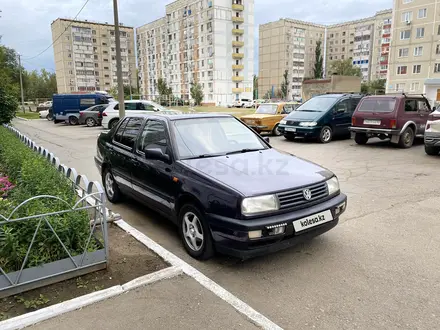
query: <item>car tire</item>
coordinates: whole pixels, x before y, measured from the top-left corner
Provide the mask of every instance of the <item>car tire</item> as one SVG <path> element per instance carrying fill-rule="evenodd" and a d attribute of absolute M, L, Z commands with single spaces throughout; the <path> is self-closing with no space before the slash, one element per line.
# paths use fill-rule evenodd
<path fill-rule="evenodd" d="M 115 180 L 111 170 L 108 168 L 106 168 L 102 176 L 102 180 L 107 198 L 111 203 L 116 203 L 120 202 L 122 198 L 122 194 Z"/>
<path fill-rule="evenodd" d="M 109 122 L 108 127 L 110 129 L 111 129 L 118 123 L 119 119 L 113 119 Z"/>
<path fill-rule="evenodd" d="M 322 128 L 318 138 L 320 142 L 325 144 L 331 142 L 331 141 L 333 137 L 333 133 L 331 127 L 327 126 L 322 127 Z"/>
<path fill-rule="evenodd" d="M 295 135 L 291 134 L 285 134 L 284 137 L 286 140 L 293 141 L 295 140 Z"/>
<path fill-rule="evenodd" d="M 368 141 L 368 139 L 369 139 L 367 135 L 363 133 L 355 133 L 355 137 L 354 139 L 357 144 L 361 145 L 365 145 Z"/>
<path fill-rule="evenodd" d="M 68 119 L 69 125 L 78 125 L 79 121 L 77 117 L 73 116 L 70 116 Z"/>
<path fill-rule="evenodd" d="M 404 131 L 400 136 L 398 144 L 400 148 L 408 148 L 412 147 L 414 140 L 414 131 L 411 127 L 407 127 Z"/>
<path fill-rule="evenodd" d="M 440 153 L 440 149 L 439 147 L 427 146 L 425 144 L 425 152 L 427 155 L 434 156 L 438 155 Z"/>
<path fill-rule="evenodd" d="M 183 245 L 188 254 L 192 257 L 199 260 L 207 260 L 214 256 L 215 252 L 214 248 L 213 241 L 209 227 L 202 212 L 198 208 L 191 204 L 185 204 L 180 210 L 178 219 L 179 221 L 179 230 Z"/>
<path fill-rule="evenodd" d="M 276 136 L 280 136 L 282 134 L 279 130 L 278 132 L 278 128 L 279 124 L 276 124 L 272 131 L 272 135 Z"/>
<path fill-rule="evenodd" d="M 91 117 L 87 117 L 89 118 L 86 118 L 85 123 L 87 127 L 93 127 L 97 125 L 95 124 L 97 124 L 95 119 Z"/>
<path fill-rule="evenodd" d="M 46 116 L 46 118 L 48 121 L 52 121 L 53 120 L 53 116 L 49 114 Z"/>

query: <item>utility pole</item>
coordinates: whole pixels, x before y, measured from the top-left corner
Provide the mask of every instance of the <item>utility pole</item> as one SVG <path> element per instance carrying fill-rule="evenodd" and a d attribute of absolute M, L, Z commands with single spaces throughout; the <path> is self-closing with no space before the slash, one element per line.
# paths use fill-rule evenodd
<path fill-rule="evenodd" d="M 23 113 L 25 113 L 24 100 L 24 92 L 23 88 L 22 73 L 21 60 L 21 56 L 22 55 L 18 54 L 19 66 L 19 75 L 20 79 L 21 93 L 21 104 Z"/>
<path fill-rule="evenodd" d="M 120 37 L 119 24 L 118 11 L 118 7 L 117 0 L 113 0 L 114 19 L 115 31 L 116 56 L 117 74 L 118 93 L 119 109 L 119 120 L 122 120 L 125 116 L 124 92 L 123 80 L 122 75 L 122 63 L 121 58 Z"/>

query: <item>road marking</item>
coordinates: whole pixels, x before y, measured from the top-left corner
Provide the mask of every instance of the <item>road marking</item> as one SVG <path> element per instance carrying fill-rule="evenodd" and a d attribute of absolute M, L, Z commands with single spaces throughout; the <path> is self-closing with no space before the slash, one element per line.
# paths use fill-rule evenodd
<path fill-rule="evenodd" d="M 133 227 L 123 220 L 114 221 L 120 228 L 124 230 L 157 254 L 170 264 L 181 268 L 183 272 L 194 279 L 207 289 L 229 304 L 255 324 L 265 329 L 281 330 L 282 328 L 277 325 L 234 295 L 225 289 L 196 269 L 154 241 L 144 234 Z"/>

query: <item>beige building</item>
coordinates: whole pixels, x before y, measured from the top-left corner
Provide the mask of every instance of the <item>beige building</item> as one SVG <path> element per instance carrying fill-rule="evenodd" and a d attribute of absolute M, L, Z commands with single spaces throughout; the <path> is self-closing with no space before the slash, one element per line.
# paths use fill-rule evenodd
<path fill-rule="evenodd" d="M 253 92 L 254 56 L 254 0 L 177 0 L 165 6 L 166 16 L 136 29 L 139 70 L 139 77 L 141 93 L 146 99 L 158 97 L 157 82 L 159 78 L 164 79 L 175 97 L 190 100 L 191 83 L 200 83 L 204 93 L 203 103 L 214 105 L 225 105 L 241 98 L 252 99 Z"/>
<path fill-rule="evenodd" d="M 301 87 L 303 79 L 313 77 L 314 73 L 316 41 L 321 41 L 322 56 L 325 56 L 326 76 L 331 75 L 331 62 L 335 60 L 351 59 L 353 64 L 361 69 L 363 81 L 387 78 L 385 64 L 388 60 L 388 55 L 381 50 L 388 48 L 392 10 L 385 10 L 376 13 L 373 17 L 327 26 L 289 19 L 285 19 L 260 25 L 259 38 L 259 97 L 264 97 L 269 93 L 276 97 L 276 91 L 280 89 L 284 72 L 288 70 L 289 89 L 287 99 L 301 96 Z"/>
<path fill-rule="evenodd" d="M 393 8 L 393 21 L 391 49 L 387 86 L 387 92 L 426 93 L 427 97 L 433 102 L 440 101 L 440 0 L 429 1 L 423 0 L 395 0 Z"/>
<path fill-rule="evenodd" d="M 76 21 L 59 18 L 51 24 L 56 72 L 58 93 L 105 91 L 117 86 L 115 41 L 113 25 L 86 21 Z M 136 64 L 134 41 L 134 31 L 132 27 L 120 26 L 123 83 L 127 86 L 137 87 Z"/>

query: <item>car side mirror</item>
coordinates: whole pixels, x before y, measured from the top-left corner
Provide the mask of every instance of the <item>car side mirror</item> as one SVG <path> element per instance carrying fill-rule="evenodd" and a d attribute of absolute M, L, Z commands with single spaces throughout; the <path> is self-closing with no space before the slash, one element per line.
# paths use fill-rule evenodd
<path fill-rule="evenodd" d="M 263 137 L 264 141 L 267 141 L 265 142 L 270 143 L 270 138 L 268 137 Z"/>
<path fill-rule="evenodd" d="M 153 160 L 160 160 L 165 162 L 169 162 L 170 160 L 170 158 L 168 154 L 163 153 L 163 151 L 159 148 L 147 148 L 144 150 L 145 156 L 145 158 Z"/>

